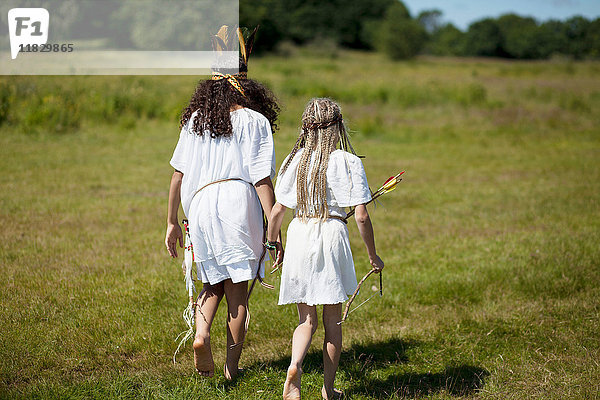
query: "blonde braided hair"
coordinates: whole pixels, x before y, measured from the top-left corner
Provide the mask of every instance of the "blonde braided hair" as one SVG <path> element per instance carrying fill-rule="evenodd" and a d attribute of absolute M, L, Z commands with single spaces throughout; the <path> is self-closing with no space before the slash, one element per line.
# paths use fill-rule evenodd
<path fill-rule="evenodd" d="M 327 219 L 329 215 L 327 200 L 327 179 L 326 174 L 330 155 L 338 146 L 343 150 L 356 154 L 350 143 L 343 121 L 340 106 L 329 98 L 314 98 L 309 101 L 302 116 L 302 126 L 299 136 L 281 173 L 285 172 L 296 154 L 300 148 L 304 149 L 300 157 L 297 173 L 297 216 L 303 220 L 310 218 Z"/>

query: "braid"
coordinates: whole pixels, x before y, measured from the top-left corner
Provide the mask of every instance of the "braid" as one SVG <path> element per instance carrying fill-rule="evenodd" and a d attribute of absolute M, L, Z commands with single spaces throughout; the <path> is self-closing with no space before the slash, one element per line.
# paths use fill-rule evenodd
<path fill-rule="evenodd" d="M 297 173 L 297 214 L 303 220 L 310 217 L 325 219 L 329 217 L 327 198 L 327 171 L 329 158 L 339 141 L 341 149 L 346 151 L 350 150 L 355 153 L 349 142 L 343 123 L 339 106 L 329 98 L 317 98 L 310 101 L 307 106 L 302 117 L 303 127 L 298 139 L 282 171 L 286 170 L 294 156 L 300 148 L 304 149 L 300 157 Z"/>
<path fill-rule="evenodd" d="M 356 155 L 356 153 L 349 139 L 346 128 L 345 129 L 345 125 L 342 120 L 339 125 L 340 135 L 340 148 L 345 151 L 353 154 Z"/>
<path fill-rule="evenodd" d="M 302 152 L 298 168 L 297 177 L 297 192 L 298 214 L 304 218 L 305 217 L 310 214 L 308 198 L 309 194 L 308 185 L 308 175 L 310 170 L 312 155 L 314 151 L 315 143 L 315 133 L 312 131 L 308 131 L 306 137 L 304 151 Z"/>

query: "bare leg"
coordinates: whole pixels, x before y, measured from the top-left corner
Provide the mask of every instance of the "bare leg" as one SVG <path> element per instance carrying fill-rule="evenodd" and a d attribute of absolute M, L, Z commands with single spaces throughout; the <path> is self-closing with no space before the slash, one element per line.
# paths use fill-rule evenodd
<path fill-rule="evenodd" d="M 210 344 L 210 329 L 220 302 L 223 296 L 223 283 L 219 283 L 215 285 L 204 284 L 201 292 L 197 301 L 196 312 L 196 333 L 193 345 L 194 353 L 194 361 L 195 367 L 200 375 L 210 377 L 214 375 L 214 364 Z"/>
<path fill-rule="evenodd" d="M 224 289 L 228 306 L 227 331 L 227 357 L 224 369 L 225 379 L 232 380 L 236 378 L 239 370 L 238 367 L 246 332 L 245 326 L 247 311 L 247 299 L 248 281 L 235 284 L 229 279 L 224 282 Z"/>
<path fill-rule="evenodd" d="M 342 326 L 337 324 L 341 319 L 341 314 L 342 304 L 341 304 L 327 305 L 323 305 L 323 322 L 325 331 L 325 335 L 323 349 L 324 375 L 324 385 L 322 389 L 322 395 L 324 399 L 330 400 L 340 398 L 341 392 L 334 389 L 334 382 L 341 352 L 342 342 Z"/>
<path fill-rule="evenodd" d="M 317 328 L 317 320 L 316 307 L 303 304 L 298 304 L 299 324 L 295 330 L 293 335 L 292 346 L 292 353 L 291 362 L 287 374 L 286 381 L 284 385 L 283 400 L 295 400 L 301 398 L 301 385 L 302 363 L 309 349 L 312 340 L 312 336 Z"/>

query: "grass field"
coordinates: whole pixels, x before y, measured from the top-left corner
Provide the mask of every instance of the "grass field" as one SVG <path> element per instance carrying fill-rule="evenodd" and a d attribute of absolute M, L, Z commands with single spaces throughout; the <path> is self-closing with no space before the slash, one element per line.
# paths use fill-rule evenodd
<path fill-rule="evenodd" d="M 545 62 L 514 62 L 473 59 L 424 59 L 396 64 L 373 54 L 340 52 L 329 58 L 300 52 L 287 57 L 265 57 L 251 61 L 251 76 L 269 84 L 284 104 L 276 144 L 278 164 L 292 147 L 303 106 L 312 96 L 331 96 L 339 100 L 373 189 L 398 170 L 408 171 L 398 189 L 371 210 L 379 253 L 386 263 L 383 298 L 375 297 L 351 315 L 344 329 L 344 348 L 336 383 L 352 399 L 428 398 L 433 399 L 600 399 L 600 112 L 600 63 Z M 0 398 L 45 398 L 280 399 L 296 316 L 294 307 L 277 307 L 277 291 L 255 290 L 251 303 L 252 322 L 241 361 L 246 373 L 234 384 L 227 383 L 219 369 L 213 379 L 202 379 L 193 373 L 191 343 L 172 365 L 176 336 L 185 328 L 180 314 L 187 301 L 179 262 L 169 259 L 163 246 L 168 182 L 172 171 L 168 163 L 178 135 L 177 116 L 193 91 L 196 77 L 0 77 L 0 261 Z M 320 398 L 322 327 L 306 360 L 303 387 L 306 399 Z M 224 364 L 225 308 L 221 307 L 212 333 L 216 365 Z M 358 276 L 368 271 L 368 261 L 355 226 L 350 229 Z M 355 304 L 370 295 L 372 279 Z M 278 285 L 278 277 L 273 274 L 266 279 Z"/>

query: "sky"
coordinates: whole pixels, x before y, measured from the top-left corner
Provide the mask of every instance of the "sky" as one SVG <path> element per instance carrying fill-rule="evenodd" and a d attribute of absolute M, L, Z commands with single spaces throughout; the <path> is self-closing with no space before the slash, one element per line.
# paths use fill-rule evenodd
<path fill-rule="evenodd" d="M 522 16 L 530 16 L 535 18 L 539 21 L 554 19 L 564 20 L 575 15 L 581 15 L 589 19 L 600 17 L 600 0 L 402 0 L 409 9 L 414 18 L 423 10 L 438 9 L 443 12 L 443 21 L 452 23 L 462 30 L 466 30 L 471 22 L 488 17 L 496 17 L 508 13 L 515 13 Z"/>

